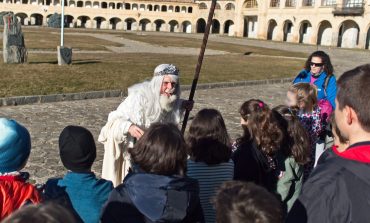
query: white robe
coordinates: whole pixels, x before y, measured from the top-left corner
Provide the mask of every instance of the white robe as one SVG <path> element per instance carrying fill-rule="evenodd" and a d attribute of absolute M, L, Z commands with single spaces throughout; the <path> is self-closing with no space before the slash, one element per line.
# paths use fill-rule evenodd
<path fill-rule="evenodd" d="M 104 144 L 104 155 L 102 171 L 102 178 L 113 181 L 112 182 L 115 187 L 121 184 L 131 165 L 130 157 L 128 153 L 128 149 L 133 147 L 135 140 L 128 132 L 129 127 L 134 124 L 144 130 L 150 127 L 151 124 L 155 122 L 170 122 L 178 124 L 180 120 L 180 110 L 179 110 L 182 100 L 178 100 L 173 111 L 168 113 L 163 112 L 154 120 L 147 118 L 152 110 L 151 107 L 153 103 L 147 96 L 145 91 L 135 91 L 129 92 L 128 97 L 122 102 L 116 110 L 111 112 L 108 117 L 108 121 L 102 129 L 98 139 L 98 141 Z M 145 88 L 148 83 L 144 82 L 139 86 Z"/>

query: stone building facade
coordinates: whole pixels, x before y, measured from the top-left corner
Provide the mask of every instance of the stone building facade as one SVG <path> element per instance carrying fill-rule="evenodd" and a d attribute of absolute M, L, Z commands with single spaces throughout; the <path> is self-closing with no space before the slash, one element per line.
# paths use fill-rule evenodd
<path fill-rule="evenodd" d="M 341 47 L 369 49 L 370 39 L 370 0 L 219 0 L 217 3 L 211 32 L 223 35 L 299 43 Z M 61 5 L 64 1 L 65 9 L 65 18 L 66 26 L 73 28 L 84 28 L 153 31 L 195 33 L 200 33 L 204 32 L 209 10 L 211 4 L 211 0 L 80 0 L 0 0 L 0 11 L 13 11 L 17 16 L 23 25 L 42 25 L 46 26 L 48 18 L 55 13 L 61 13 Z"/>

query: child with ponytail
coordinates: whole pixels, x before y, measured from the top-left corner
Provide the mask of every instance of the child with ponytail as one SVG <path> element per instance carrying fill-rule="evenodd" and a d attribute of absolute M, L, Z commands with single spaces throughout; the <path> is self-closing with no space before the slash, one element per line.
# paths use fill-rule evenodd
<path fill-rule="evenodd" d="M 283 138 L 283 133 L 277 121 L 274 117 L 272 112 L 266 103 L 260 100 L 253 99 L 243 103 L 240 109 L 241 122 L 244 132 L 243 136 L 237 140 L 234 145 L 235 149 L 232 157 L 235 165 L 234 172 L 234 179 L 244 181 L 253 182 L 266 188 L 271 192 L 275 192 L 277 180 L 280 173 L 280 171 L 277 165 L 276 155 L 280 148 Z"/>

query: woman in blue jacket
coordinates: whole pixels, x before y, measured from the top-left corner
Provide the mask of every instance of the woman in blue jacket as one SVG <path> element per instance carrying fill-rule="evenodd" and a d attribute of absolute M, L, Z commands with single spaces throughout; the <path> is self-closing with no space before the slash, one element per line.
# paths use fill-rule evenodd
<path fill-rule="evenodd" d="M 305 65 L 304 69 L 300 72 L 294 80 L 292 84 L 301 83 L 301 82 L 314 84 L 317 88 L 317 97 L 321 111 L 321 114 L 327 117 L 322 117 L 323 120 L 328 120 L 330 114 L 335 108 L 335 101 L 337 89 L 336 83 L 336 79 L 333 73 L 333 67 L 329 55 L 322 51 L 314 51 L 308 58 Z M 316 147 L 315 164 L 325 147 L 325 141 L 326 135 L 324 131 L 321 137 L 321 140 L 317 143 Z"/>
<path fill-rule="evenodd" d="M 316 51 L 311 54 L 306 61 L 304 69 L 300 72 L 293 82 L 294 84 L 303 82 L 304 83 L 312 83 L 317 87 L 318 99 L 319 100 L 325 99 L 329 101 L 331 106 L 334 111 L 335 107 L 335 100 L 337 88 L 336 85 L 336 79 L 333 73 L 333 67 L 331 63 L 329 55 L 322 51 Z M 326 81 L 328 86 L 324 86 Z"/>

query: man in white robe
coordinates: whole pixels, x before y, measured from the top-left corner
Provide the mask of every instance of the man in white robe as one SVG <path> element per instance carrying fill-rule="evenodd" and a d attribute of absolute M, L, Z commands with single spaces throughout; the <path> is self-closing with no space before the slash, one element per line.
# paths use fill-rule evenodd
<path fill-rule="evenodd" d="M 155 68 L 153 77 L 150 81 L 146 81 L 132 86 L 128 88 L 128 97 L 120 104 L 116 110 L 111 112 L 108 117 L 108 121 L 101 131 L 98 141 L 103 143 L 105 150 L 102 171 L 102 178 L 113 181 L 114 186 L 119 185 L 123 180 L 131 164 L 129 155 L 126 148 L 133 147 L 134 143 L 142 136 L 144 132 L 152 123 L 159 122 L 169 122 L 177 124 L 180 122 L 180 118 L 183 108 L 192 109 L 193 103 L 179 98 L 180 96 L 179 70 L 173 64 L 161 64 Z"/>

